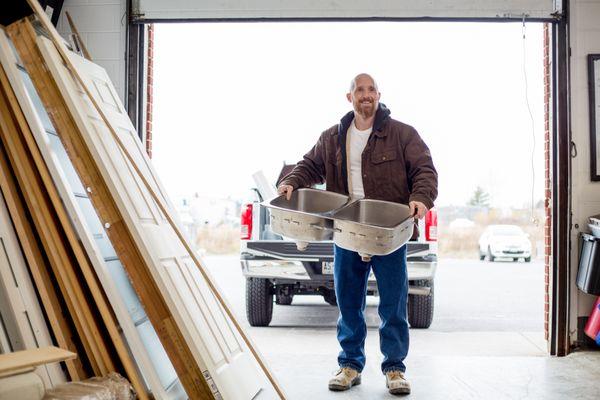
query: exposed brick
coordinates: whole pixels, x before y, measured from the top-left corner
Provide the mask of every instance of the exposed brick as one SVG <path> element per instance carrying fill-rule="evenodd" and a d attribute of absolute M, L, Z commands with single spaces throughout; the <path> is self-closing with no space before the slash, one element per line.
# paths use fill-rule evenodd
<path fill-rule="evenodd" d="M 149 24 L 148 27 L 147 54 L 147 82 L 146 91 L 147 95 L 146 106 L 146 151 L 149 157 L 152 158 L 152 138 L 153 132 L 152 128 L 153 114 L 153 69 L 154 47 L 154 29 L 153 24 Z"/>

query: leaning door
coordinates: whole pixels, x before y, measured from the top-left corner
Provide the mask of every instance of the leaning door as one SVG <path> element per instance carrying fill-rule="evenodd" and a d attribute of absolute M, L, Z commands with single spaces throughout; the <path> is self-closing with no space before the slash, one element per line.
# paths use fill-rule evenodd
<path fill-rule="evenodd" d="M 51 73 L 59 86 L 70 111 L 76 119 L 87 145 L 91 151 L 139 248 L 151 269 L 152 276 L 159 286 L 193 353 L 195 359 L 215 392 L 215 396 L 234 399 L 250 399 L 258 392 L 264 379 L 258 372 L 258 366 L 234 329 L 232 324 L 156 203 L 87 97 L 64 66 L 54 45 L 45 37 L 38 37 L 38 44 Z M 71 53 L 70 57 L 97 102 L 101 107 L 142 173 L 174 216 L 174 209 L 169 201 L 105 70 L 83 58 Z"/>

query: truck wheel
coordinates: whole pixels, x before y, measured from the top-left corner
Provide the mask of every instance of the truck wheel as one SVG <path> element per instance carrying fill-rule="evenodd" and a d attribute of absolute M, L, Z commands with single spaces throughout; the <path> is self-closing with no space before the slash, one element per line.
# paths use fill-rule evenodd
<path fill-rule="evenodd" d="M 272 320 L 273 303 L 272 283 L 267 279 L 259 278 L 247 278 L 246 283 L 246 312 L 248 321 L 251 326 L 268 326 Z"/>
<path fill-rule="evenodd" d="M 419 328 L 424 329 L 429 328 L 433 320 L 434 308 L 434 281 L 421 280 L 415 282 L 415 286 L 430 287 L 430 293 L 427 295 L 418 295 L 410 294 L 408 300 L 408 320 L 412 328 Z"/>
<path fill-rule="evenodd" d="M 293 300 L 293 295 L 287 294 L 276 294 L 276 304 L 281 305 L 291 305 Z"/>
<path fill-rule="evenodd" d="M 525 262 L 531 262 L 531 255 L 530 257 L 526 257 L 524 258 Z"/>

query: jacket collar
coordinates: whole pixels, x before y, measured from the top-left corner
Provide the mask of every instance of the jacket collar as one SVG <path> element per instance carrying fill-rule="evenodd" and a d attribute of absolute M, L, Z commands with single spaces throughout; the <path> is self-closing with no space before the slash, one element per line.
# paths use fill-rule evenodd
<path fill-rule="evenodd" d="M 384 137 L 387 135 L 387 131 L 384 131 L 384 127 L 390 118 L 391 111 L 383 103 L 379 103 L 378 109 L 377 109 L 374 122 L 373 131 L 377 137 Z M 345 135 L 348 129 L 354 118 L 354 111 L 351 111 L 343 116 L 338 127 L 338 134 Z"/>

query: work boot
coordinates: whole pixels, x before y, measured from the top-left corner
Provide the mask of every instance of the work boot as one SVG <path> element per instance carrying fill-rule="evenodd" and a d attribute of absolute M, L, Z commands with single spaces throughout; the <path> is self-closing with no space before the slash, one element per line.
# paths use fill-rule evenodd
<path fill-rule="evenodd" d="M 344 391 L 350 389 L 352 386 L 361 384 L 361 374 L 356 370 L 350 367 L 341 367 L 336 373 L 334 377 L 329 381 L 329 390 L 336 391 Z"/>
<path fill-rule="evenodd" d="M 411 390 L 409 382 L 405 378 L 403 372 L 395 370 L 386 372 L 386 384 L 388 389 L 391 394 L 410 394 Z"/>

